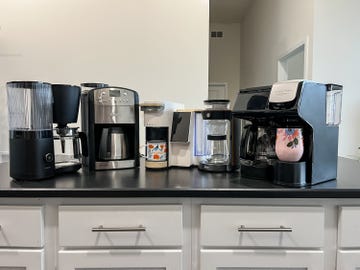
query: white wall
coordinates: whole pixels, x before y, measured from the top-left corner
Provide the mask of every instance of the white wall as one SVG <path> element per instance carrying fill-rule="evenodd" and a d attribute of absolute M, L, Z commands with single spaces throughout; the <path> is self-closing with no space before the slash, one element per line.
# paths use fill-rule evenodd
<path fill-rule="evenodd" d="M 0 6 L 0 150 L 7 150 L 7 115 L 5 83 L 11 80 L 40 80 L 55 83 L 68 83 L 79 84 L 86 81 L 98 81 L 134 89 L 139 92 L 141 101 L 148 100 L 170 100 L 184 103 L 189 107 L 202 106 L 202 101 L 207 98 L 208 68 L 208 37 L 209 21 L 208 0 L 109 0 L 105 1 L 95 0 L 32 0 L 1 0 Z"/>
<path fill-rule="evenodd" d="M 209 61 L 209 83 L 222 83 L 226 82 L 228 86 L 228 97 L 231 101 L 232 105 L 234 103 L 237 93 L 240 88 L 240 23 L 228 23 L 226 24 L 210 23 L 210 31 L 223 31 L 223 38 L 210 38 Z"/>
<path fill-rule="evenodd" d="M 309 40 L 309 48 L 312 48 L 313 30 L 313 0 L 273 0 L 269 1 L 261 0 L 252 0 L 252 3 L 241 24 L 241 88 L 256 86 L 267 85 L 274 83 L 277 79 L 277 62 L 279 58 L 283 56 L 302 42 Z M 309 59 L 308 72 L 311 74 L 312 53 L 309 49 Z"/>
<path fill-rule="evenodd" d="M 359 71 L 360 55 L 360 18 L 358 12 L 360 9 L 360 1 L 356 0 L 315 0 L 314 29 L 314 50 L 313 73 L 313 79 L 318 81 L 329 82 L 335 82 L 344 85 L 343 95 L 342 118 L 342 122 L 340 126 L 339 155 L 344 156 L 352 156 L 359 155 L 358 150 L 360 143 L 360 79 Z"/>

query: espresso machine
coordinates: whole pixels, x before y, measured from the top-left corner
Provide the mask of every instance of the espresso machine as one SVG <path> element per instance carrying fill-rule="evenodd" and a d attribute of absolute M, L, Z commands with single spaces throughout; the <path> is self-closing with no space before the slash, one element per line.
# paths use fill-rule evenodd
<path fill-rule="evenodd" d="M 84 165 L 90 170 L 102 170 L 132 168 L 139 166 L 139 100 L 137 92 L 130 89 L 119 87 L 102 87 L 89 90 L 83 98 L 88 100 L 83 103 L 88 105 L 82 109 L 82 129 L 85 133 L 88 140 L 88 154 L 84 161 Z"/>
<path fill-rule="evenodd" d="M 269 180 L 281 185 L 297 187 L 312 185 L 335 179 L 337 175 L 338 143 L 338 126 L 340 122 L 342 86 L 334 84 L 325 84 L 303 80 L 295 80 L 275 83 L 274 85 L 240 90 L 233 111 L 233 117 L 242 119 L 242 130 L 240 148 L 241 177 L 247 178 Z M 283 158 L 293 151 L 298 151 L 302 151 L 296 160 Z M 285 130 L 284 136 L 279 134 Z M 296 137 L 296 132 L 302 136 Z M 286 141 L 291 137 L 292 141 Z"/>
<path fill-rule="evenodd" d="M 10 170 L 10 176 L 15 179 L 26 180 L 37 180 L 51 177 L 55 175 L 54 152 L 54 144 L 52 128 L 53 120 L 53 96 L 51 86 L 49 83 L 34 81 L 15 81 L 6 83 L 7 91 L 8 110 L 9 120 L 9 138 Z"/>
<path fill-rule="evenodd" d="M 164 169 L 170 167 L 170 157 L 172 154 L 169 142 L 170 142 L 174 111 L 178 109 L 185 108 L 183 104 L 168 102 L 152 102 L 145 102 L 141 104 L 141 109 L 144 113 L 145 139 L 146 140 L 145 167 L 149 169 Z"/>
<path fill-rule="evenodd" d="M 203 125 L 203 133 L 204 137 L 203 146 L 203 155 L 199 162 L 198 168 L 201 170 L 213 172 L 227 172 L 238 168 L 238 163 L 239 147 L 236 140 L 232 139 L 237 137 L 237 135 L 240 129 L 239 120 L 232 117 L 232 111 L 229 109 L 230 101 L 223 99 L 216 99 L 212 100 L 205 100 L 204 103 L 207 108 L 202 111 Z"/>
<path fill-rule="evenodd" d="M 69 172 L 74 172 L 80 169 L 82 165 L 82 155 L 87 156 L 86 136 L 83 132 L 79 132 L 78 127 L 72 127 L 68 125 L 77 122 L 80 98 L 80 86 L 61 84 L 52 84 L 52 90 L 54 102 L 53 105 L 53 122 L 56 126 L 53 131 L 55 158 L 55 169 L 57 174 Z"/>

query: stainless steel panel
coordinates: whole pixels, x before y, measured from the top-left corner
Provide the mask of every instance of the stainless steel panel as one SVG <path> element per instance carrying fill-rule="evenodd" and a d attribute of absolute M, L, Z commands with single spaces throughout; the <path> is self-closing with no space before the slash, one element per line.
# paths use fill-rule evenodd
<path fill-rule="evenodd" d="M 132 124 L 135 123 L 135 106 L 134 108 L 135 100 L 134 93 L 130 90 L 119 88 L 113 88 L 102 88 L 94 91 L 94 101 L 95 123 L 105 123 L 109 124 L 116 123 Z"/>
<path fill-rule="evenodd" d="M 95 169 L 98 170 L 118 169 L 125 168 L 134 168 L 135 166 L 135 160 L 121 160 L 117 161 L 112 161 L 98 162 L 98 160 L 95 164 Z"/>
<path fill-rule="evenodd" d="M 132 106 L 99 106 L 95 105 L 95 122 L 96 124 L 100 123 L 113 124 L 111 123 L 134 124 L 135 122 L 135 108 Z"/>

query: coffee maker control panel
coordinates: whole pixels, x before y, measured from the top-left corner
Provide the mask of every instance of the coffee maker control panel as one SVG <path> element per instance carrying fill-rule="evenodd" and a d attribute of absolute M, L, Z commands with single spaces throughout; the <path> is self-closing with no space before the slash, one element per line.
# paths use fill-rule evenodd
<path fill-rule="evenodd" d="M 123 88 L 113 88 L 109 87 L 111 88 L 103 88 L 94 90 L 94 101 L 95 105 L 110 106 L 123 106 L 134 105 L 135 103 L 134 93 L 131 91 L 127 89 Z"/>

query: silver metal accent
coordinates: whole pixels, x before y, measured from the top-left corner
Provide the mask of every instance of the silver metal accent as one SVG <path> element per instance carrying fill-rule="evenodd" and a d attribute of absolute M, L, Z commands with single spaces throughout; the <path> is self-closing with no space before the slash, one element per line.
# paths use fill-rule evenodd
<path fill-rule="evenodd" d="M 292 228 L 290 227 L 281 226 L 277 227 L 246 227 L 245 225 L 241 225 L 238 229 L 238 232 L 292 232 Z"/>
<path fill-rule="evenodd" d="M 102 88 L 94 90 L 93 95 L 94 95 L 94 99 L 95 123 L 122 123 L 135 124 L 135 111 L 134 107 L 135 101 L 135 96 L 133 92 L 126 89 L 120 88 Z"/>
<path fill-rule="evenodd" d="M 134 168 L 135 166 L 135 160 L 121 160 L 117 161 L 109 161 L 101 162 L 99 161 L 95 162 L 95 169 L 98 170 L 118 169 L 123 168 Z"/>
<path fill-rule="evenodd" d="M 101 225 L 98 227 L 96 227 L 92 228 L 92 232 L 145 232 L 147 228 L 142 225 L 140 225 L 136 227 L 104 227 Z"/>
<path fill-rule="evenodd" d="M 126 142 L 125 135 L 122 129 L 118 127 L 113 128 L 103 128 L 100 141 L 99 154 L 100 159 L 105 160 L 121 160 L 129 158 Z"/>

